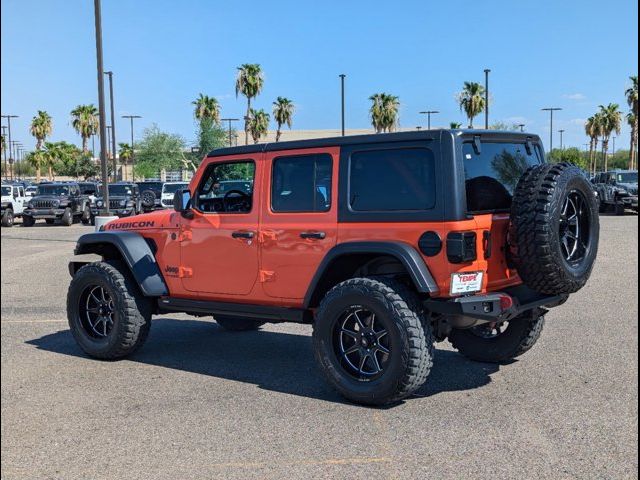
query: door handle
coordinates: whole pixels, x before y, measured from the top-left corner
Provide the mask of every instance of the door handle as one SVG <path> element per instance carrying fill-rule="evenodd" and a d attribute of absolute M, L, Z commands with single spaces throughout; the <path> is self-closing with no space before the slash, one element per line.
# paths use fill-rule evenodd
<path fill-rule="evenodd" d="M 251 239 L 254 238 L 254 232 L 248 231 L 236 231 L 231 234 L 233 238 L 247 239 Z"/>
<path fill-rule="evenodd" d="M 325 232 L 306 231 L 308 232 L 304 232 L 300 233 L 300 237 L 304 239 L 324 239 L 326 236 Z"/>

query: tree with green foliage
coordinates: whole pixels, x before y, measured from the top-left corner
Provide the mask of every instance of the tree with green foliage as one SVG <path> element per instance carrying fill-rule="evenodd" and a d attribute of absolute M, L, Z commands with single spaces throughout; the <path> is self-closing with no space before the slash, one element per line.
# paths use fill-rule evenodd
<path fill-rule="evenodd" d="M 625 92 L 627 102 L 631 110 L 627 116 L 627 121 L 631 128 L 629 160 L 629 169 L 633 169 L 637 168 L 638 135 L 638 107 L 639 103 L 638 90 L 638 76 L 636 75 L 630 77 L 631 85 Z"/>
<path fill-rule="evenodd" d="M 483 112 L 486 107 L 485 102 L 485 89 L 481 84 L 474 82 L 464 82 L 463 90 L 457 95 L 457 99 L 461 111 L 465 113 L 469 121 L 469 128 L 473 128 L 473 119 L 478 115 Z"/>
<path fill-rule="evenodd" d="M 611 103 L 605 106 L 600 104 L 601 123 L 602 127 L 602 150 L 604 162 L 604 171 L 608 171 L 608 148 L 611 135 L 615 132 L 615 133 L 619 134 L 621 130 L 622 120 L 622 114 L 619 109 L 619 104 Z"/>
<path fill-rule="evenodd" d="M 252 113 L 251 100 L 257 96 L 262 91 L 264 84 L 264 78 L 260 64 L 242 64 L 238 69 L 235 86 L 236 98 L 240 93 L 247 98 L 247 110 L 245 118 L 245 145 L 248 144 L 250 128 L 249 124 L 252 120 L 251 111 Z"/>
<path fill-rule="evenodd" d="M 261 138 L 267 134 L 270 118 L 269 114 L 262 109 L 258 110 L 251 109 L 249 112 L 250 119 L 249 122 L 249 131 L 256 145 L 259 142 Z"/>
<path fill-rule="evenodd" d="M 197 136 L 197 143 L 198 151 L 192 155 L 192 160 L 196 166 L 200 163 L 203 157 L 213 150 L 224 147 L 228 145 L 228 133 L 221 126 L 210 119 L 204 119 L 199 122 Z"/>
<path fill-rule="evenodd" d="M 450 122 L 449 126 L 450 126 L 451 129 L 458 129 L 462 128 L 462 123 L 456 122 Z"/>
<path fill-rule="evenodd" d="M 370 114 L 372 125 L 376 133 L 389 132 L 394 131 L 398 123 L 399 107 L 400 106 L 399 97 L 390 94 L 384 93 L 376 93 L 369 97 L 369 99 L 372 103 L 370 110 Z"/>
<path fill-rule="evenodd" d="M 215 97 L 210 97 L 201 93 L 200 93 L 198 98 L 191 103 L 195 106 L 194 115 L 198 121 L 209 120 L 216 124 L 220 122 L 220 105 L 218 101 Z"/>
<path fill-rule="evenodd" d="M 133 157 L 133 147 L 127 143 L 118 143 L 119 148 L 118 157 L 123 165 L 126 165 Z"/>
<path fill-rule="evenodd" d="M 584 170 L 588 171 L 590 167 L 590 158 L 585 156 L 584 152 L 581 152 L 578 148 L 570 147 L 571 148 L 559 149 L 553 149 L 548 156 L 550 163 L 569 163 L 575 165 Z"/>
<path fill-rule="evenodd" d="M 50 115 L 45 111 L 38 111 L 37 115 L 33 117 L 30 127 L 30 132 L 36 139 L 36 150 L 41 150 L 47 136 L 51 135 L 53 126 L 52 119 Z M 40 155 L 35 165 L 36 169 L 36 181 L 39 182 L 41 177 L 41 171 L 40 166 L 45 163 L 44 156 Z"/>
<path fill-rule="evenodd" d="M 82 152 L 77 146 L 64 141 L 58 142 L 45 142 L 44 146 L 45 158 L 44 166 L 48 167 L 49 179 L 53 180 L 54 176 L 54 172 L 59 175 L 72 176 L 77 176 L 77 162 Z"/>
<path fill-rule="evenodd" d="M 602 134 L 602 124 L 600 114 L 596 113 L 596 114 L 588 118 L 585 124 L 585 133 L 590 139 L 589 162 L 589 171 L 593 174 L 595 174 L 597 167 L 597 150 L 599 138 Z"/>
<path fill-rule="evenodd" d="M 519 131 L 520 129 L 519 125 L 512 123 L 510 124 L 506 122 L 498 121 L 491 125 L 490 128 L 491 130 L 508 131 Z"/>
<path fill-rule="evenodd" d="M 99 124 L 98 109 L 92 104 L 85 105 L 79 105 L 71 111 L 72 123 L 71 121 L 72 126 L 81 137 L 82 141 L 82 151 L 86 153 L 88 150 L 88 141 L 91 136 L 97 134 L 99 129 Z"/>
<path fill-rule="evenodd" d="M 277 125 L 277 129 L 275 141 L 278 142 L 281 136 L 281 127 L 286 124 L 291 130 L 293 113 L 295 109 L 293 102 L 289 99 L 284 97 L 277 97 L 277 100 L 273 104 L 273 115 Z"/>
<path fill-rule="evenodd" d="M 185 144 L 184 140 L 180 135 L 163 132 L 154 124 L 149 128 L 145 129 L 142 140 L 137 144 L 135 172 L 138 177 L 152 177 L 157 175 L 159 171 L 164 170 L 178 169 L 190 165 L 184 154 Z"/>

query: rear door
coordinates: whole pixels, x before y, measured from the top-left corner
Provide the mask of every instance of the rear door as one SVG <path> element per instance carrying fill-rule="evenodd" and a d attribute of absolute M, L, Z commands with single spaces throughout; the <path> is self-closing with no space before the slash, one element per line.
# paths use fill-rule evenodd
<path fill-rule="evenodd" d="M 265 154 L 263 186 L 264 190 L 260 233 L 261 255 L 260 277 L 265 294 L 271 297 L 301 300 L 326 253 L 336 244 L 337 230 L 337 178 L 339 147 L 328 148 L 296 150 L 284 152 L 270 152 Z"/>

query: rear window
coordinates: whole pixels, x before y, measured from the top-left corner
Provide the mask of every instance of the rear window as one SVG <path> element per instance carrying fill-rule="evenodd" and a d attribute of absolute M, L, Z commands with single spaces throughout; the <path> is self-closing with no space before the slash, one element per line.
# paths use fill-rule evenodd
<path fill-rule="evenodd" d="M 503 210 L 510 209 L 514 190 L 521 176 L 529 167 L 540 163 L 539 151 L 534 144 L 528 153 L 525 143 L 498 143 L 482 142 L 479 155 L 471 142 L 465 142 L 463 146 L 463 155 L 466 185 L 467 209 L 471 212 L 479 212 Z"/>
<path fill-rule="evenodd" d="M 435 204 L 435 169 L 433 152 L 425 148 L 404 148 L 402 149 L 386 149 L 355 152 L 351 155 L 350 162 L 349 202 L 351 210 L 376 212 L 391 211 L 422 211 L 432 209 Z"/>

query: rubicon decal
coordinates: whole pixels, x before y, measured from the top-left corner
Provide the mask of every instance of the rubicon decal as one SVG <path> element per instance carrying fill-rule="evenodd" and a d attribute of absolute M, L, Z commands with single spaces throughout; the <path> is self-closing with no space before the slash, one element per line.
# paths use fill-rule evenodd
<path fill-rule="evenodd" d="M 110 223 L 106 225 L 106 230 L 125 229 L 130 229 L 143 228 L 154 227 L 155 221 L 135 221 L 133 222 Z"/>

